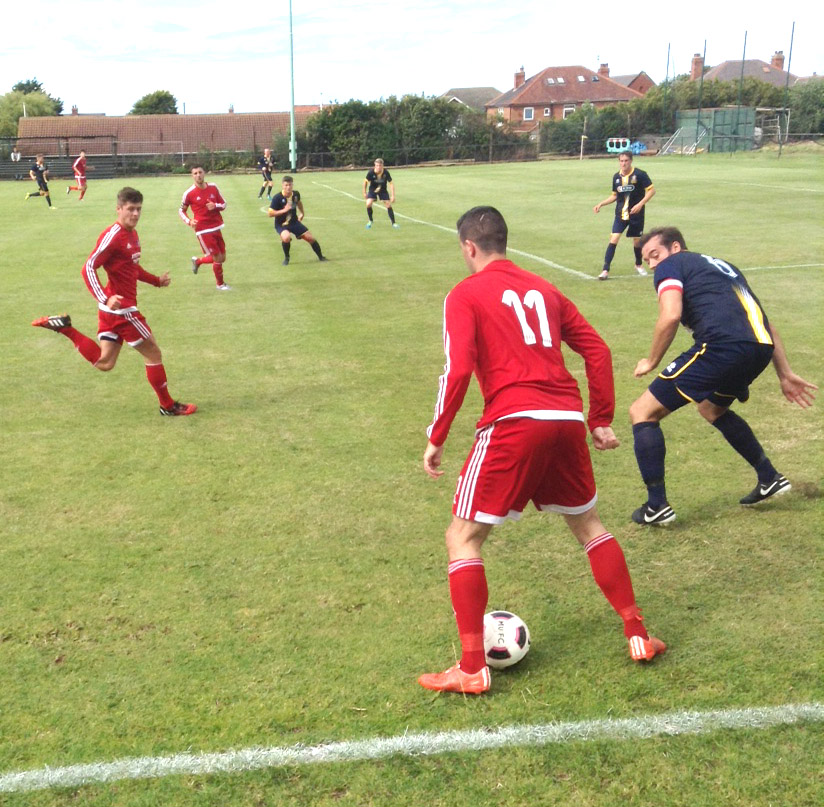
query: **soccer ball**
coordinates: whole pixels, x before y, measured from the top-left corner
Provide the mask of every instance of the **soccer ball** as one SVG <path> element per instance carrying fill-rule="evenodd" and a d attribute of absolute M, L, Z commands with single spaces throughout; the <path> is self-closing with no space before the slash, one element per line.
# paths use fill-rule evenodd
<path fill-rule="evenodd" d="M 527 626 L 519 616 L 507 611 L 495 611 L 484 615 L 484 645 L 486 661 L 490 667 L 500 669 L 513 665 L 522 659 L 528 652 L 530 645 L 530 634 Z"/>

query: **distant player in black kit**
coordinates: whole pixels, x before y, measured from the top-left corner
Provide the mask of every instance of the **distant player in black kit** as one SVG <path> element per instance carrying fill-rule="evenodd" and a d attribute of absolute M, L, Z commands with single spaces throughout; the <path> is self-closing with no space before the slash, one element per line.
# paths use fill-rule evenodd
<path fill-rule="evenodd" d="M 289 266 L 291 241 L 292 236 L 305 240 L 311 247 L 320 261 L 328 260 L 323 255 L 319 244 L 312 234 L 302 222 L 305 214 L 299 191 L 293 189 L 293 178 L 289 176 L 283 176 L 281 191 L 273 197 L 268 212 L 268 216 L 274 218 L 275 229 L 281 239 L 284 258 L 282 265 Z"/>
<path fill-rule="evenodd" d="M 633 375 L 639 378 L 658 366 L 673 340 L 681 322 L 694 333 L 695 344 L 668 364 L 630 408 L 636 458 L 649 495 L 646 503 L 632 513 L 632 520 L 639 524 L 665 525 L 677 517 L 668 503 L 665 484 L 665 442 L 659 421 L 688 403 L 695 403 L 700 413 L 756 471 L 759 484 L 739 502 L 747 507 L 791 490 L 790 482 L 774 468 L 746 421 L 729 409 L 736 400 L 747 401 L 750 385 L 772 360 L 784 397 L 804 408 L 812 406 L 816 386 L 792 372 L 781 340 L 739 269 L 724 260 L 688 251 L 682 233 L 672 226 L 653 230 L 641 238 L 642 255 L 654 272 L 653 282 L 658 294 L 659 312 L 648 357 L 638 361 Z"/>
<path fill-rule="evenodd" d="M 603 269 L 599 276 L 599 280 L 608 280 L 610 268 L 621 234 L 625 229 L 627 237 L 634 238 L 635 270 L 641 275 L 648 274 L 642 265 L 640 242 L 644 227 L 644 210 L 647 203 L 655 194 L 655 189 L 649 176 L 645 171 L 632 168 L 632 152 L 624 151 L 619 156 L 620 171 L 614 174 L 612 182 L 612 191 L 609 197 L 594 206 L 596 215 L 603 206 L 616 203 L 615 216 L 610 239 L 605 255 Z"/>
<path fill-rule="evenodd" d="M 369 220 L 365 229 L 372 229 L 373 215 L 372 207 L 375 200 L 379 199 L 384 203 L 393 228 L 400 228 L 395 221 L 394 211 L 391 205 L 395 202 L 394 184 L 389 171 L 385 169 L 383 159 L 379 158 L 375 160 L 373 169 L 369 170 L 363 182 L 363 196 L 366 201 L 367 216 Z"/>
<path fill-rule="evenodd" d="M 263 154 L 258 160 L 258 166 L 261 172 L 263 182 L 259 193 L 258 198 L 262 198 L 265 191 L 267 195 L 267 198 L 271 198 L 273 184 L 272 177 L 272 173 L 275 167 L 275 157 L 271 153 L 270 148 L 265 148 Z"/>
<path fill-rule="evenodd" d="M 35 161 L 31 166 L 29 174 L 32 180 L 36 181 L 38 186 L 38 191 L 27 193 L 25 197 L 26 200 L 34 196 L 44 196 L 49 207 L 53 209 L 48 186 L 48 176 L 49 170 L 48 166 L 45 162 L 43 154 L 37 154 Z"/>

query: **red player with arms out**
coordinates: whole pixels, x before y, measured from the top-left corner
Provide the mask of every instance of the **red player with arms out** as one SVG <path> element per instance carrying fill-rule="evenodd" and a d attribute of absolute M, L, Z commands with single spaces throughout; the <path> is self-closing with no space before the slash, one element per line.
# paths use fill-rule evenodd
<path fill-rule="evenodd" d="M 666 650 L 665 644 L 647 633 L 635 600 L 631 579 L 620 545 L 600 520 L 595 506 L 597 495 L 586 438 L 587 424 L 596 450 L 614 449 L 619 445 L 610 425 L 615 410 L 611 353 L 603 340 L 566 297 L 545 279 L 520 268 L 506 259 L 507 227 L 502 215 L 493 207 L 476 207 L 464 214 L 457 224 L 461 250 L 470 274 L 449 293 L 444 303 L 444 345 L 446 360 L 423 461 L 424 469 L 433 479 L 442 475 L 440 464 L 449 429 L 463 401 L 474 371 L 484 398 L 484 411 L 477 426 L 475 443 L 458 478 L 451 523 L 446 532 L 450 593 L 463 651 L 459 663 L 444 672 L 422 675 L 418 680 L 425 689 L 481 694 L 492 684 L 484 653 L 483 622 L 488 593 L 481 547 L 494 526 L 509 519 L 518 520 L 530 500 L 541 511 L 559 512 L 587 553 L 594 579 L 614 610 L 621 616 L 632 660 L 648 661 Z M 589 391 L 589 414 L 585 424 L 581 396 L 576 381 L 566 369 L 560 347 L 562 341 L 584 358 Z"/>
<path fill-rule="evenodd" d="M 82 201 L 85 195 L 87 188 L 86 172 L 87 171 L 85 150 L 81 150 L 78 157 L 74 162 L 72 168 L 75 178 L 75 186 L 67 186 L 66 192 L 67 196 L 72 191 L 79 191 L 80 195 L 78 201 Z"/>
<path fill-rule="evenodd" d="M 226 209 L 226 203 L 216 185 L 205 181 L 205 173 L 203 167 L 198 165 L 190 169 L 194 184 L 184 193 L 178 215 L 186 224 L 194 229 L 205 257 L 191 256 L 192 272 L 196 275 L 201 264 L 212 264 L 217 290 L 227 291 L 232 289 L 224 281 L 223 266 L 226 256 L 226 249 L 221 230 L 224 224 L 221 212 Z M 188 214 L 188 208 L 192 208 L 192 218 Z"/>
<path fill-rule="evenodd" d="M 145 271 L 140 264 L 140 242 L 136 229 L 141 214 L 143 198 L 139 191 L 126 186 L 117 195 L 117 220 L 101 234 L 82 271 L 87 287 L 98 303 L 98 337 L 100 344 L 73 328 L 69 314 L 36 319 L 31 325 L 56 331 L 70 339 L 82 356 L 100 371 L 108 371 L 114 369 L 124 340 L 144 357 L 148 380 L 158 397 L 161 415 L 173 416 L 192 415 L 197 409 L 197 405 L 177 402 L 169 395 L 161 351 L 146 321 L 137 308 L 137 281 L 160 287 L 168 287 L 171 281 L 168 272 L 158 276 Z M 97 271 L 102 265 L 109 279 L 105 287 L 101 285 Z"/>

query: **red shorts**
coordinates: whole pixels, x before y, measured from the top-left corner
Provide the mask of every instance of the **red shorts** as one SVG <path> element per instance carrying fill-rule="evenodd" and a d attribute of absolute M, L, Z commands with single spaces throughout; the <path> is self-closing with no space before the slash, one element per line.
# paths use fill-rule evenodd
<path fill-rule="evenodd" d="M 87 182 L 85 176 L 75 175 L 75 183 L 77 187 L 82 188 L 86 186 Z"/>
<path fill-rule="evenodd" d="M 597 496 L 584 423 L 578 421 L 513 418 L 498 421 L 479 431 L 458 481 L 453 506 L 453 514 L 463 519 L 490 524 L 499 524 L 510 518 L 517 521 L 530 499 L 539 510 L 573 514 L 583 513 L 594 506 Z"/>
<path fill-rule="evenodd" d="M 144 341 L 152 337 L 152 333 L 144 317 L 136 310 L 130 310 L 123 314 L 113 314 L 99 309 L 98 314 L 98 340 L 114 341 L 120 343 L 125 342 L 134 348 Z"/>
<path fill-rule="evenodd" d="M 203 233 L 197 233 L 197 237 L 200 243 L 202 251 L 206 255 L 213 255 L 218 254 L 225 255 L 226 248 L 222 233 L 220 230 Z"/>

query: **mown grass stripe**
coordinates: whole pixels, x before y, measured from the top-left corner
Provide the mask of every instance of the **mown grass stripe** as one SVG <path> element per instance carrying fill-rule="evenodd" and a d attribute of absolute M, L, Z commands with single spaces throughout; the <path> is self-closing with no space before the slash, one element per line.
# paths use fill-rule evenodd
<path fill-rule="evenodd" d="M 185 753 L 168 756 L 125 759 L 107 763 L 95 763 L 0 774 L 0 792 L 19 792 L 71 787 L 133 779 L 160 778 L 175 775 L 195 775 L 242 772 L 262 769 L 325 763 L 366 761 L 395 756 L 433 755 L 456 752 L 603 740 L 622 740 L 709 733 L 722 730 L 762 729 L 798 723 L 824 721 L 824 703 L 808 703 L 779 706 L 707 711 L 681 711 L 635 718 L 595 720 L 482 729 L 405 734 L 394 737 L 338 742 L 314 746 L 297 745 L 279 748 L 257 748 L 215 753 Z"/>

